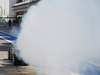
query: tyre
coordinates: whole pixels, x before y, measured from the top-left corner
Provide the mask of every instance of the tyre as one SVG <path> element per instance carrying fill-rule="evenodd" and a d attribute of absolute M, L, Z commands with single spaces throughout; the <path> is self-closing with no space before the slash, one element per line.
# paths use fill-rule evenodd
<path fill-rule="evenodd" d="M 17 66 L 20 65 L 21 65 L 21 61 L 19 60 L 18 59 L 14 53 L 13 58 L 13 65 Z"/>
<path fill-rule="evenodd" d="M 14 53 L 13 58 L 13 65 L 18 66 L 26 66 L 27 64 L 21 60 L 18 59 Z"/>
<path fill-rule="evenodd" d="M 10 48 L 8 48 L 8 60 L 10 60 Z"/>
<path fill-rule="evenodd" d="M 11 53 L 11 47 L 9 47 L 8 50 L 8 60 L 12 60 Z"/>

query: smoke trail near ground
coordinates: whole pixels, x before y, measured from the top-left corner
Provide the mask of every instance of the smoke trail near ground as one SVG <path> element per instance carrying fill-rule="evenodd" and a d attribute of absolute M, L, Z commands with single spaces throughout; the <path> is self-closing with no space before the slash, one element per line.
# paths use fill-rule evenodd
<path fill-rule="evenodd" d="M 21 51 L 21 55 L 27 63 L 31 65 L 35 65 L 40 67 L 47 68 L 55 70 L 67 72 L 68 73 L 69 71 L 77 73 L 84 72 L 88 69 L 90 69 L 91 68 L 90 64 L 98 66 L 99 64 L 100 66 L 100 60 L 99 62 L 100 57 L 99 53 L 100 53 L 100 11 L 100 5 L 99 0 L 42 0 L 36 5 L 31 6 L 28 11 L 24 16 L 23 18 L 23 22 L 21 23 L 22 29 L 20 34 L 18 38 L 18 46 Z M 51 75 L 59 75 L 54 73 L 54 74 Z M 93 73 L 93 71 L 90 72 Z"/>

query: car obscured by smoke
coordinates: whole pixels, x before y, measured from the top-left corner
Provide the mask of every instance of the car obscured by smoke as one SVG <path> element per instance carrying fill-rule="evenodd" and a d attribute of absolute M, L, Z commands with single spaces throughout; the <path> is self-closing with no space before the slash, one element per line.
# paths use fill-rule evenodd
<path fill-rule="evenodd" d="M 20 56 L 20 51 L 17 46 L 13 43 L 11 43 L 10 47 L 9 45 L 8 54 L 8 60 L 11 60 L 14 66 L 15 65 L 26 65 L 26 64 Z"/>

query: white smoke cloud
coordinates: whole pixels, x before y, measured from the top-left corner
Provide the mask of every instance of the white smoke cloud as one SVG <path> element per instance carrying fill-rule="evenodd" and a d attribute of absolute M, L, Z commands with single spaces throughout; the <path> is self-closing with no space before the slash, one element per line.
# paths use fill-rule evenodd
<path fill-rule="evenodd" d="M 20 27 L 13 26 L 10 32 L 12 34 L 15 36 L 18 36 L 20 32 L 21 27 L 20 29 Z"/>
<path fill-rule="evenodd" d="M 42 0 L 36 5 L 31 6 L 28 11 L 24 16 L 23 18 L 23 22 L 21 23 L 22 29 L 20 34 L 18 38 L 18 46 L 21 51 L 21 55 L 28 64 L 32 65 L 36 65 L 40 67 L 47 68 L 49 68 L 66 72 L 66 71 L 79 72 L 87 70 L 91 66 L 86 63 L 97 65 L 99 65 L 100 63 L 99 58 L 100 60 L 100 54 L 99 56 L 100 50 L 100 8 L 99 1 L 97 0 Z M 58 75 L 56 74 L 51 74 L 54 75 Z"/>

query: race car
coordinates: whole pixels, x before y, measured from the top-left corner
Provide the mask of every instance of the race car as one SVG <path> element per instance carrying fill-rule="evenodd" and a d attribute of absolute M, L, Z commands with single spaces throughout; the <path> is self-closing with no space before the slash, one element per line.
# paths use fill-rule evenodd
<path fill-rule="evenodd" d="M 26 65 L 26 64 L 23 60 L 21 56 L 20 58 L 20 51 L 17 46 L 13 43 L 11 43 L 8 49 L 8 60 L 11 60 L 14 66 L 15 65 Z"/>

